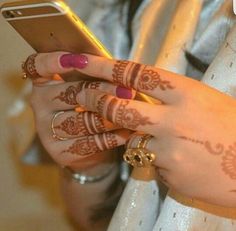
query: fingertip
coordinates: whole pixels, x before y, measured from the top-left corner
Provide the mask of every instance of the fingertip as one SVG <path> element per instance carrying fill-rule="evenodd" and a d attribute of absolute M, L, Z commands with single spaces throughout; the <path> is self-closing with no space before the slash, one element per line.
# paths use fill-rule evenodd
<path fill-rule="evenodd" d="M 88 58 L 87 55 L 81 54 L 67 54 L 60 55 L 59 62 L 62 68 L 74 68 L 83 69 L 87 66 L 88 62 Z"/>
<path fill-rule="evenodd" d="M 116 89 L 116 96 L 119 98 L 128 99 L 132 99 L 134 96 L 135 92 L 133 92 L 133 90 L 122 86 L 118 86 Z"/>

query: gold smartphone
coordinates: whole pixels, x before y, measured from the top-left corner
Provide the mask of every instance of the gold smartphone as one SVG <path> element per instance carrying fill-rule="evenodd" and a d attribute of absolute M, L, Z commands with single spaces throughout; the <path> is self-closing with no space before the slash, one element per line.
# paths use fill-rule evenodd
<path fill-rule="evenodd" d="M 37 52 L 41 52 L 66 51 L 74 53 L 88 53 L 109 58 L 113 58 L 111 55 L 102 44 L 89 30 L 79 17 L 66 5 L 64 1 L 58 0 L 30 0 L 28 1 L 10 1 L 2 5 L 0 9 L 3 16 L 11 25 L 25 40 Z M 90 80 L 95 80 L 78 72 L 72 72 L 74 73 L 62 74 L 63 80 L 70 81 L 81 79 Z M 146 101 L 151 103 L 152 99 L 143 94 L 137 92 L 136 99 Z"/>
<path fill-rule="evenodd" d="M 2 5 L 0 9 L 3 16 L 7 21 L 25 40 L 35 51 L 41 53 L 45 52 L 64 51 L 75 53 L 88 53 L 109 58 L 111 58 L 111 55 L 102 44 L 89 30 L 79 17 L 66 5 L 64 1 L 56 0 L 31 0 L 27 1 L 10 1 Z M 77 77 L 85 77 L 77 72 Z"/>

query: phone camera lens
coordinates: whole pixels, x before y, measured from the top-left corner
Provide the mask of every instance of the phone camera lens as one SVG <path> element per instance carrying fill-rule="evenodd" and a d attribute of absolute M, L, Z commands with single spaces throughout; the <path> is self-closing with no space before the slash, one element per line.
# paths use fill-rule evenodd
<path fill-rule="evenodd" d="M 14 18 L 15 17 L 15 13 L 12 11 L 6 11 L 5 13 L 8 18 Z"/>

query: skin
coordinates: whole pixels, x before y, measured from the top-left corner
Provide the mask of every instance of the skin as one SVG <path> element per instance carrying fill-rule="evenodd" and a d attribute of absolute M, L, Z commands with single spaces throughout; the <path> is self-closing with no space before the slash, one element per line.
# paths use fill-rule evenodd
<path fill-rule="evenodd" d="M 133 132 L 140 131 L 154 136 L 146 147 L 157 155 L 155 162 L 160 177 L 167 186 L 186 196 L 222 206 L 236 207 L 236 142 L 235 138 L 236 114 L 236 102 L 233 98 L 190 78 L 157 68 L 131 62 L 107 59 L 90 55 L 86 55 L 88 59 L 88 64 L 84 69 L 73 68 L 63 68 L 59 61 L 63 51 L 49 54 L 40 54 L 36 57 L 35 64 L 38 73 L 43 77 L 34 81 L 33 93 L 31 102 L 35 113 L 37 129 L 44 145 L 55 160 L 61 165 L 66 165 L 76 169 L 88 169 L 109 159 L 103 152 L 108 149 L 112 149 L 125 143 Z M 95 88 L 83 83 L 84 88 L 77 82 L 70 83 L 62 81 L 52 81 L 53 73 L 63 74 L 75 69 L 92 77 L 107 80 L 107 83 L 98 81 Z M 158 100 L 159 104 L 151 104 L 131 99 L 122 99 L 115 96 L 115 92 L 117 85 L 123 86 L 134 89 Z M 58 135 L 69 138 L 64 141 L 52 139 L 52 133 L 50 129 L 52 119 L 56 111 L 66 111 L 55 119 L 55 126 Z M 89 134 L 88 126 L 96 117 L 99 129 Z M 76 87 L 74 97 L 70 102 L 65 100 L 65 93 Z M 78 124 L 83 127 L 84 133 L 72 129 L 71 123 Z M 87 113 L 91 113 L 90 122 L 86 122 L 82 118 L 82 113 Z M 82 144 L 87 142 L 91 146 L 87 151 L 83 151 Z M 76 113 L 74 109 L 83 104 L 82 111 Z M 133 140 L 131 145 L 136 146 L 138 141 Z"/>

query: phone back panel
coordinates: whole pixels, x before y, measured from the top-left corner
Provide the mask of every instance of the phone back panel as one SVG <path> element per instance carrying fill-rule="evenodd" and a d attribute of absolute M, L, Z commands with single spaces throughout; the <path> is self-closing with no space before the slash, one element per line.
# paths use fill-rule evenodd
<path fill-rule="evenodd" d="M 36 4 L 30 4 L 31 1 L 24 1 L 19 5 L 15 4 L 15 6 L 3 6 L 1 11 L 3 15 L 7 20 L 28 43 L 38 52 L 66 51 L 76 53 L 84 53 L 82 52 L 108 57 L 112 57 L 104 47 L 92 34 L 78 17 L 62 2 L 48 1 L 50 2 L 43 1 L 39 3 L 41 1 L 32 1 Z M 15 13 L 14 17 L 10 15 L 8 17 L 6 12 L 11 12 Z M 25 5 L 21 4 L 25 2 Z"/>
<path fill-rule="evenodd" d="M 66 51 L 74 53 L 88 53 L 105 57 L 112 58 L 111 54 L 104 47 L 87 28 L 85 24 L 77 17 L 63 1 L 57 0 L 31 0 L 27 1 L 17 1 L 5 3 L 0 7 L 1 12 L 4 17 L 26 41 L 28 43 L 38 52 L 43 52 Z M 74 71 L 73 73 L 63 74 L 64 81 L 72 81 L 80 79 L 91 80 L 95 79 Z M 149 97 L 140 93 L 136 93 L 136 99 L 153 103 L 153 100 Z"/>

